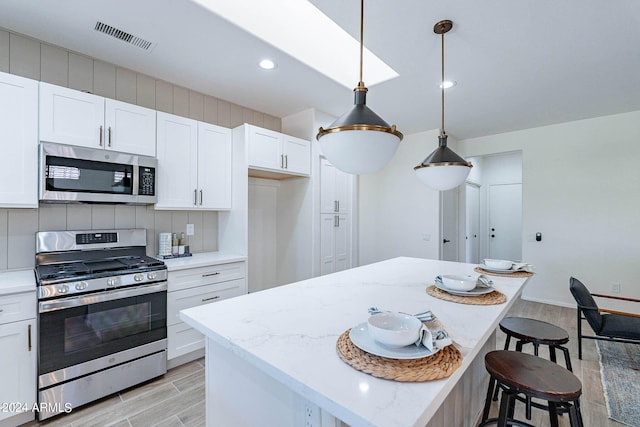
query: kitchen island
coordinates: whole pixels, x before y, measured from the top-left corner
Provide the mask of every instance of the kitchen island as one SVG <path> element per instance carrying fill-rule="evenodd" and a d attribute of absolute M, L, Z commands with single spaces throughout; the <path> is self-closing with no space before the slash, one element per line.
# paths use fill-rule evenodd
<path fill-rule="evenodd" d="M 519 295 L 527 279 L 491 276 L 496 289 L 506 295 L 508 302 L 497 305 L 469 305 L 446 301 L 429 296 L 425 290 L 439 274 L 479 275 L 474 270 L 475 265 L 413 258 L 397 258 L 181 311 L 181 318 L 206 336 L 206 408 L 207 426 L 241 427 L 268 426 L 302 426 L 323 427 L 340 425 L 340 421 L 352 426 L 408 427 L 415 426 L 474 426 L 486 393 L 487 375 L 484 369 L 484 354 L 495 347 L 495 328 Z M 344 331 L 368 320 L 367 309 L 373 306 L 386 310 L 415 313 L 430 309 L 442 323 L 462 355 L 462 364 L 449 378 L 419 383 L 407 383 L 380 379 L 354 369 L 341 360 L 336 351 L 336 341 Z"/>

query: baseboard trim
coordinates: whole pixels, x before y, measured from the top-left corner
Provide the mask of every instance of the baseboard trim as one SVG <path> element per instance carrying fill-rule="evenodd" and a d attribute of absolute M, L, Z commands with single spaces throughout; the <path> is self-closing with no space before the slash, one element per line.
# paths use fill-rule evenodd
<path fill-rule="evenodd" d="M 167 361 L 167 370 L 172 369 L 176 367 L 190 362 L 197 359 L 204 357 L 205 353 L 205 349 L 203 348 L 174 358 Z"/>
<path fill-rule="evenodd" d="M 567 303 L 553 300 L 549 300 L 540 298 L 532 297 L 526 297 L 522 295 L 521 294 L 521 299 L 528 301 L 548 304 L 558 306 L 570 308 L 576 308 L 576 304 Z"/>

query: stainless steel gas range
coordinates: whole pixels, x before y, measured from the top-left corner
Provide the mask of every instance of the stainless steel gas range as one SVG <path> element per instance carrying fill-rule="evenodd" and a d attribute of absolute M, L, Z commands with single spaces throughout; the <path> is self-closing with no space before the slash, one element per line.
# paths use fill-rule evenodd
<path fill-rule="evenodd" d="M 166 297 L 167 293 L 167 269 L 162 261 L 146 256 L 146 229 L 128 229 L 122 230 L 62 231 L 38 232 L 36 236 L 36 275 L 38 286 L 38 383 L 39 419 L 42 420 L 166 373 L 167 325 Z"/>

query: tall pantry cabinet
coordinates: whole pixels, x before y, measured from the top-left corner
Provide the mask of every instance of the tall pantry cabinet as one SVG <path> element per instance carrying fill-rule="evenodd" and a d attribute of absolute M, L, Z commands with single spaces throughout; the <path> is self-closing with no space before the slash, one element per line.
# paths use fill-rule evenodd
<path fill-rule="evenodd" d="M 322 275 L 344 270 L 350 268 L 352 263 L 352 209 L 353 187 L 353 176 L 337 169 L 325 159 L 320 159 L 320 166 L 320 274 Z"/>

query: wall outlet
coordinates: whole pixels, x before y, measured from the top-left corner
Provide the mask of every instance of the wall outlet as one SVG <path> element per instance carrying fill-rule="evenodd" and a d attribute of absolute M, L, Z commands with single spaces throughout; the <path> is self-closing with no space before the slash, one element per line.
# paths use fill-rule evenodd
<path fill-rule="evenodd" d="M 611 283 L 611 293 L 615 294 L 619 294 L 620 292 L 620 283 Z"/>
<path fill-rule="evenodd" d="M 305 404 L 305 408 L 304 412 L 305 422 L 304 427 L 321 427 L 321 421 L 320 410 L 318 406 L 312 403 L 307 401 Z"/>
<path fill-rule="evenodd" d="M 186 227 L 186 235 L 189 236 L 193 236 L 194 234 L 195 229 L 194 224 L 187 224 Z"/>

